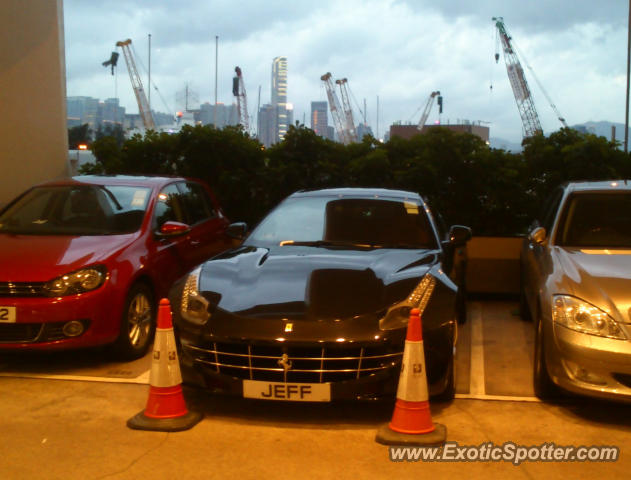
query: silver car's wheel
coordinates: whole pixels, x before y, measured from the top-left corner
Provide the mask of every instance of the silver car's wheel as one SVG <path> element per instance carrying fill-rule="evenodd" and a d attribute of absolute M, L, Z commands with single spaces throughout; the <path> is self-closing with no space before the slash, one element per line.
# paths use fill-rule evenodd
<path fill-rule="evenodd" d="M 123 359 L 129 359 L 138 358 L 144 355 L 152 341 L 155 330 L 155 309 L 152 292 L 145 284 L 136 284 L 131 289 L 127 297 L 122 315 L 120 333 L 115 345 L 116 352 L 119 357 Z"/>

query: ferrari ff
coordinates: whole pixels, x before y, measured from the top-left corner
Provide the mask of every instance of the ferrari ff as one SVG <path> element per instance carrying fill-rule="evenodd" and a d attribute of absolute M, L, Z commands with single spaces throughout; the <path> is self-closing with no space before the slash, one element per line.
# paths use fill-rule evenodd
<path fill-rule="evenodd" d="M 453 399 L 455 387 L 454 355 L 457 333 L 457 305 L 458 287 L 450 277 L 455 271 L 453 259 L 455 247 L 464 245 L 472 233 L 466 226 L 455 226 L 443 234 L 425 201 L 416 193 L 379 189 L 330 189 L 294 193 L 268 214 L 248 236 L 245 224 L 233 224 L 228 234 L 245 239 L 242 244 L 203 263 L 175 284 L 170 295 L 184 381 L 218 392 L 250 398 L 289 401 L 366 400 L 392 396 L 396 391 L 410 309 L 418 306 L 421 280 L 428 274 L 435 278 L 435 287 L 422 317 L 429 393 L 444 399 Z"/>

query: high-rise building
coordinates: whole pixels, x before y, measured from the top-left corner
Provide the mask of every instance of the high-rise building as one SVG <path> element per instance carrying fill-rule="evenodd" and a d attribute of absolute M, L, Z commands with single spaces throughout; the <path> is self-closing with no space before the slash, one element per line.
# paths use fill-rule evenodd
<path fill-rule="evenodd" d="M 271 101 L 272 105 L 276 110 L 276 130 L 274 143 L 281 141 L 287 132 L 288 127 L 290 123 L 287 100 L 287 57 L 280 56 L 273 59 L 272 67 L 271 90 Z"/>
<path fill-rule="evenodd" d="M 315 131 L 316 134 L 324 138 L 328 138 L 328 103 L 325 101 L 311 101 L 311 129 Z"/>
<path fill-rule="evenodd" d="M 270 104 L 266 104 L 261 106 L 258 113 L 258 123 L 257 128 L 259 141 L 267 148 L 277 142 L 276 115 L 276 108 Z"/>

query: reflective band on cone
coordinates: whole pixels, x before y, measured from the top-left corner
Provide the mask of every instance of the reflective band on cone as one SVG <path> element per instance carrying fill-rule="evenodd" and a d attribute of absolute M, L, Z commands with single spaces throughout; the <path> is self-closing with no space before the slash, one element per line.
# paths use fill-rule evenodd
<path fill-rule="evenodd" d="M 151 366 L 149 396 L 145 410 L 128 420 L 127 424 L 129 428 L 143 430 L 166 431 L 176 431 L 187 430 L 200 421 L 202 417 L 201 413 L 189 411 L 186 406 L 181 385 L 182 382 L 171 316 L 170 305 L 168 299 L 161 299 L 159 307 L 157 325 Z"/>
<path fill-rule="evenodd" d="M 408 325 L 395 406 L 391 422 L 381 427 L 376 436 L 376 441 L 383 444 L 392 445 L 438 445 L 444 443 L 446 439 L 446 428 L 440 424 L 434 424 L 431 418 L 426 375 L 421 322 L 418 309 L 412 309 Z"/>

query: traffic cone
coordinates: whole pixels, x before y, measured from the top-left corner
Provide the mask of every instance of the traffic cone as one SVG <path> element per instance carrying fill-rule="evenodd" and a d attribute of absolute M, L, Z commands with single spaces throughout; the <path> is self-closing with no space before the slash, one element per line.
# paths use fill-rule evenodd
<path fill-rule="evenodd" d="M 419 309 L 411 309 L 407 331 L 395 406 L 391 422 L 382 426 L 378 431 L 376 437 L 376 442 L 387 445 L 442 445 L 446 439 L 446 426 L 432 422 L 428 397 L 428 391 L 426 375 L 421 322 Z"/>
<path fill-rule="evenodd" d="M 150 385 L 148 401 L 145 409 L 127 421 L 127 426 L 133 429 L 172 432 L 186 430 L 198 423 L 202 417 L 201 413 L 189 411 L 186 406 L 181 385 L 182 381 L 173 329 L 169 299 L 160 300 L 150 376 Z"/>

